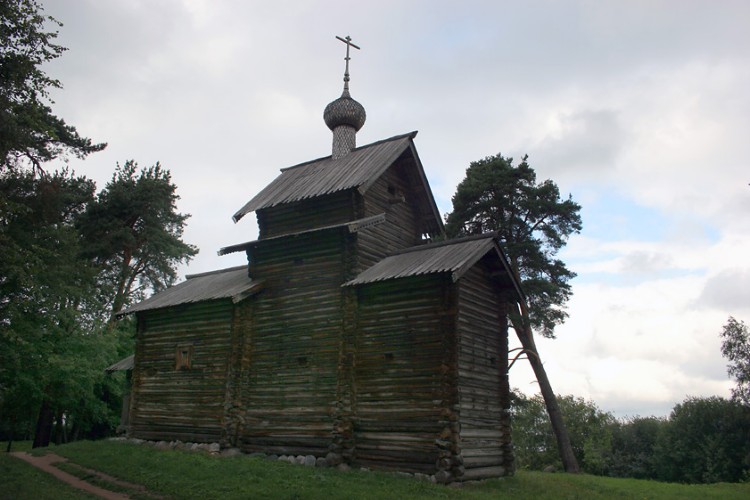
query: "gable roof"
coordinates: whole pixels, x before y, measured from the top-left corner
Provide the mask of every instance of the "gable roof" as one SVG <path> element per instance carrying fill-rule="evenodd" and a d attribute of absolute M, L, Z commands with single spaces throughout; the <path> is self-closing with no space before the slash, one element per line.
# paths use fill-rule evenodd
<path fill-rule="evenodd" d="M 481 235 L 429 244 L 406 249 L 385 258 L 361 273 L 357 277 L 342 286 L 350 286 L 360 285 L 393 279 L 440 273 L 450 273 L 454 282 L 459 280 L 463 275 L 468 270 L 489 252 L 494 251 L 500 260 L 507 276 L 509 284 L 513 287 L 519 298 L 523 297 L 522 290 L 511 272 L 507 259 L 496 240 L 495 232 Z"/>
<path fill-rule="evenodd" d="M 283 204 L 321 196 L 349 189 L 356 188 L 363 194 L 405 151 L 410 150 L 415 160 L 416 167 L 428 199 L 429 209 L 441 225 L 442 221 L 412 141 L 418 132 L 415 131 L 356 148 L 342 158 L 334 159 L 330 156 L 283 169 L 280 175 L 235 213 L 233 217 L 235 223 L 250 212 Z"/>
<path fill-rule="evenodd" d="M 227 298 L 231 298 L 234 303 L 238 302 L 260 290 L 262 284 L 259 280 L 253 281 L 248 275 L 248 266 L 239 266 L 205 273 L 185 276 L 187 280 L 160 292 L 147 299 L 128 308 L 117 315 L 121 316 L 143 311 L 163 308 L 190 303 Z"/>

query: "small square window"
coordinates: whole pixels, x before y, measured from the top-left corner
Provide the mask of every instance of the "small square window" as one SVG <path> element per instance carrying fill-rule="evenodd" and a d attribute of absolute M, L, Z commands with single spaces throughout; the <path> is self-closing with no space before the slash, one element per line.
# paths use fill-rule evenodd
<path fill-rule="evenodd" d="M 193 345 L 180 345 L 176 347 L 175 364 L 175 370 L 187 370 L 191 369 L 193 353 Z"/>

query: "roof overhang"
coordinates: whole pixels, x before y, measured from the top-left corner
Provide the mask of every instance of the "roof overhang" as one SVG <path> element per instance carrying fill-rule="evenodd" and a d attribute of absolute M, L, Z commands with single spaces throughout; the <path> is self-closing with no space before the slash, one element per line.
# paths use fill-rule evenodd
<path fill-rule="evenodd" d="M 107 373 L 112 373 L 116 371 L 125 371 L 132 370 L 134 366 L 134 354 L 133 354 L 111 365 L 103 370 Z"/>
<path fill-rule="evenodd" d="M 149 310 L 162 309 L 186 304 L 202 302 L 213 300 L 230 300 L 235 304 L 261 291 L 264 286 L 264 280 L 252 280 L 248 275 L 248 266 L 244 265 L 200 274 L 187 275 L 186 280 L 162 291 L 120 312 L 118 317 Z"/>
<path fill-rule="evenodd" d="M 497 234 L 493 232 L 475 236 L 438 242 L 409 248 L 390 255 L 372 266 L 342 286 L 356 286 L 389 280 L 432 274 L 449 273 L 453 282 L 457 281 L 480 260 L 492 252 L 499 260 L 504 270 L 503 274 L 509 282 L 517 300 L 525 300 L 525 296 L 497 239 Z"/>
<path fill-rule="evenodd" d="M 349 233 L 355 233 L 359 231 L 382 223 L 386 221 L 386 213 L 380 214 L 343 223 L 325 226 L 297 232 L 284 234 L 262 239 L 247 242 L 222 248 L 218 251 L 218 255 L 221 256 L 233 253 L 244 251 L 254 247 L 263 242 L 275 241 L 285 238 L 298 237 L 322 231 L 346 229 Z"/>

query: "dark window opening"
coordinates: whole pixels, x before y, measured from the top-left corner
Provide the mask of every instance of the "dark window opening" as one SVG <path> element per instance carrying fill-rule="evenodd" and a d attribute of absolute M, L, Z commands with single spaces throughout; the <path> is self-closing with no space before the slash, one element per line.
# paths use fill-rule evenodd
<path fill-rule="evenodd" d="M 175 366 L 175 370 L 190 370 L 192 366 L 193 350 L 193 345 L 181 345 L 176 347 Z"/>
<path fill-rule="evenodd" d="M 388 200 L 391 205 L 392 204 L 405 203 L 406 201 L 404 194 L 402 191 L 391 185 L 388 185 L 388 195 L 389 193 Z"/>

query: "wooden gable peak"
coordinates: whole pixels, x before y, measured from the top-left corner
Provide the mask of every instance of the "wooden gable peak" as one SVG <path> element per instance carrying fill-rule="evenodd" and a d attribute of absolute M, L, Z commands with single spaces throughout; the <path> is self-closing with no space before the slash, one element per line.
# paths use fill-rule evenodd
<path fill-rule="evenodd" d="M 235 223 L 248 213 L 288 203 L 293 203 L 356 188 L 363 195 L 404 153 L 413 159 L 411 163 L 418 184 L 420 211 L 427 214 L 436 234 L 442 233 L 442 221 L 413 141 L 418 132 L 414 131 L 356 148 L 342 158 L 325 157 L 281 170 L 281 174 L 236 212 L 233 217 Z"/>

